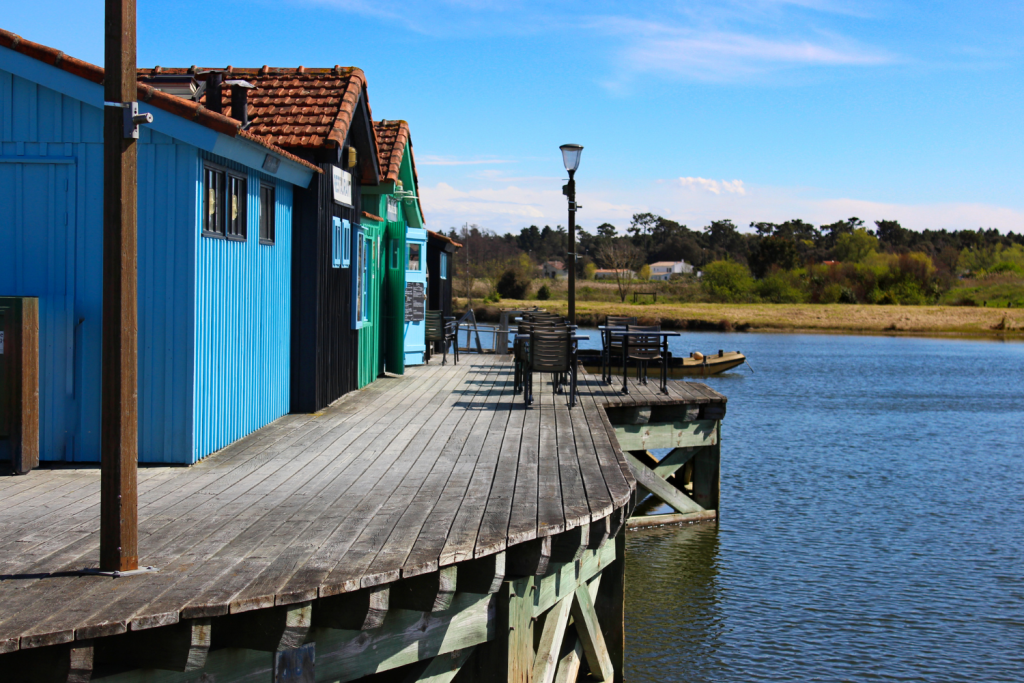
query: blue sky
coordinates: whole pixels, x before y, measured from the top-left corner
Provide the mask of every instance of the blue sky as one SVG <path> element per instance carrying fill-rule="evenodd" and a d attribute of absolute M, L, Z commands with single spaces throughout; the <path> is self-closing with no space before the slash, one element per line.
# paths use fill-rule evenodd
<path fill-rule="evenodd" d="M 357 65 L 367 73 L 374 117 L 406 119 L 411 125 L 428 228 L 443 229 L 469 221 L 504 233 L 530 224 L 565 224 L 559 143 L 577 142 L 585 146 L 577 178 L 582 206 L 578 221 L 590 230 L 606 220 L 624 229 L 634 211 L 652 211 L 698 228 L 717 218 L 730 218 L 740 224 L 801 218 L 820 224 L 855 215 L 867 220 L 896 219 L 913 229 L 990 227 L 1024 231 L 1024 87 L 1024 1 L 918 3 L 881 0 L 721 0 L 717 2 L 493 2 L 486 0 L 396 3 L 338 0 L 260 0 L 208 2 L 138 0 L 140 66 L 311 66 Z M 102 2 L 0 1 L 3 28 L 96 63 L 102 63 Z"/>

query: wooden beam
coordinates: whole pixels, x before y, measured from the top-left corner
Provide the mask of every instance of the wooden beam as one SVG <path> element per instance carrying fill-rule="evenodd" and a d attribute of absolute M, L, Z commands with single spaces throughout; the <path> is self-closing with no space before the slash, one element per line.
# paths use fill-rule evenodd
<path fill-rule="evenodd" d="M 587 548 L 592 550 L 602 548 L 609 537 L 611 516 L 610 515 L 590 523 L 589 536 Z"/>
<path fill-rule="evenodd" d="M 423 667 L 417 667 L 404 678 L 402 683 L 450 683 L 460 671 L 474 650 L 473 646 L 434 656 L 432 660 L 425 662 Z"/>
<path fill-rule="evenodd" d="M 694 500 L 707 510 L 718 510 L 719 504 L 720 469 L 720 440 L 716 438 L 716 443 L 712 446 L 701 450 L 694 458 L 693 479 L 693 490 Z"/>
<path fill-rule="evenodd" d="M 589 524 L 585 524 L 554 536 L 552 542 L 551 561 L 559 563 L 573 562 L 581 558 L 589 543 Z"/>
<path fill-rule="evenodd" d="M 648 405 L 646 406 L 614 406 L 606 408 L 606 412 L 610 422 L 614 425 L 632 425 L 647 424 L 650 420 L 652 412 L 652 407 Z"/>
<path fill-rule="evenodd" d="M 218 617 L 213 620 L 212 642 L 214 647 L 230 647 L 272 652 L 292 649 L 302 645 L 311 626 L 313 609 L 311 601 Z"/>
<path fill-rule="evenodd" d="M 700 420 L 689 422 L 651 423 L 644 425 L 629 425 L 615 426 L 615 435 L 621 449 L 625 451 L 665 448 L 698 447 L 714 445 L 717 441 L 717 420 Z"/>
<path fill-rule="evenodd" d="M 597 681 L 613 681 L 615 674 L 613 664 L 606 646 L 590 594 L 586 586 L 579 586 L 575 592 L 571 611 L 574 622 L 581 641 L 592 676 Z"/>
<path fill-rule="evenodd" d="M 654 472 L 663 479 L 667 479 L 688 462 L 700 449 L 682 448 L 676 448 L 660 460 L 654 468 Z"/>
<path fill-rule="evenodd" d="M 25 474 L 39 465 L 39 299 L 32 297 L 0 297 L 0 333 L 5 335 L 3 352 L 0 356 L 0 373 L 6 372 L 7 392 L 9 399 L 8 410 L 11 417 L 7 425 L 0 425 L 0 435 L 7 437 L 12 469 L 15 474 Z"/>
<path fill-rule="evenodd" d="M 551 556 L 552 538 L 548 536 L 521 543 L 507 548 L 506 567 L 506 574 L 510 577 L 518 577 L 541 576 L 547 574 Z"/>
<path fill-rule="evenodd" d="M 391 608 L 381 628 L 365 631 L 315 630 L 317 680 L 344 682 L 358 679 L 371 674 L 390 670 L 436 656 L 495 640 L 497 607 L 500 594 L 486 595 L 458 593 L 448 611 L 435 613 Z M 217 683 L 233 683 L 233 678 L 217 676 Z"/>
<path fill-rule="evenodd" d="M 499 591 L 506 574 L 506 557 L 505 552 L 501 552 L 482 557 L 459 564 L 458 583 L 458 591 L 463 592 L 485 594 L 492 594 Z"/>
<path fill-rule="evenodd" d="M 138 521 L 137 498 L 138 424 L 137 386 L 138 351 L 137 346 L 137 150 L 135 139 L 125 137 L 123 107 L 104 106 L 104 168 L 103 191 L 104 221 L 102 271 L 101 472 L 100 569 L 106 571 L 129 571 L 138 569 Z M 137 99 L 136 61 L 136 17 L 135 0 L 106 0 L 104 99 L 108 102 L 123 104 Z"/>
<path fill-rule="evenodd" d="M 389 609 L 390 583 L 353 592 L 322 598 L 314 603 L 312 618 L 312 625 L 316 628 L 326 628 L 356 630 L 365 630 L 377 628 L 381 626 Z"/>
<path fill-rule="evenodd" d="M 655 515 L 649 515 L 635 516 L 630 518 L 627 523 L 627 528 L 645 528 L 661 526 L 672 524 L 685 524 L 715 520 L 717 517 L 717 510 L 703 510 L 698 512 L 684 513 L 674 513 Z"/>
<path fill-rule="evenodd" d="M 96 640 L 97 660 L 102 663 L 113 663 L 135 667 L 183 672 L 195 671 L 205 667 L 211 641 L 211 621 L 207 619 L 195 619 L 180 622 L 174 625 L 137 631 L 129 631 L 121 635 Z"/>
<path fill-rule="evenodd" d="M 488 642 L 478 645 L 467 680 L 475 682 L 504 683 L 512 681 L 519 683 L 529 683 L 532 676 L 533 652 L 533 619 L 530 611 L 534 585 L 534 577 L 525 577 L 520 579 L 504 581 L 500 591 L 489 598 L 492 602 L 493 610 L 488 619 L 491 628 Z M 462 599 L 464 595 L 460 594 L 457 599 Z"/>
<path fill-rule="evenodd" d="M 558 667 L 563 641 L 574 597 L 570 595 L 565 597 L 546 613 L 534 663 L 533 676 L 534 683 L 552 683 Z"/>
<path fill-rule="evenodd" d="M 595 612 L 598 618 L 606 648 L 614 671 L 614 683 L 622 683 L 624 674 L 625 634 L 624 609 L 625 583 L 625 535 L 621 534 L 615 539 L 618 561 L 605 568 L 600 577 L 601 581 L 594 602 Z M 590 596 L 595 597 L 594 590 Z"/>
<path fill-rule="evenodd" d="M 394 583 L 391 590 L 390 603 L 392 608 L 413 610 L 423 612 L 437 612 L 447 610 L 451 605 L 456 589 L 458 574 L 457 565 L 450 565 L 437 571 L 408 578 Z"/>
<path fill-rule="evenodd" d="M 584 654 L 582 646 L 577 636 L 573 633 L 572 638 L 575 643 L 574 647 L 568 650 L 559 661 L 554 683 L 577 683 L 580 667 Z"/>
<path fill-rule="evenodd" d="M 660 477 L 630 454 L 626 453 L 627 460 L 634 476 L 639 484 L 681 513 L 698 512 L 704 510 L 701 506 Z"/>
<path fill-rule="evenodd" d="M 0 672 L 0 679 L 7 683 L 89 683 L 93 674 L 94 652 L 93 641 L 86 640 L 60 645 L 25 650 L 5 655 Z"/>
<path fill-rule="evenodd" d="M 616 561 L 616 543 L 607 543 L 601 550 L 586 550 L 583 556 L 578 562 L 553 565 L 551 573 L 535 582 L 536 591 L 533 600 L 533 618 L 539 618 L 562 599 L 573 594 L 577 587 L 585 584 L 601 574 L 604 569 Z"/>

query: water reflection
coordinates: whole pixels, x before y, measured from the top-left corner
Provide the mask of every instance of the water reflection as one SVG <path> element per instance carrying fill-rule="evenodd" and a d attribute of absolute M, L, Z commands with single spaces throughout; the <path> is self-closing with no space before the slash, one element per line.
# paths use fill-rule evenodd
<path fill-rule="evenodd" d="M 719 524 L 630 532 L 627 543 L 627 679 L 631 681 L 766 681 L 789 680 L 1024 681 L 1024 381 L 1024 344 L 995 344 L 979 341 L 809 335 L 689 334 L 674 341 L 673 353 L 740 347 L 756 367 L 705 380 L 730 398 L 723 430 L 722 519 Z"/>
<path fill-rule="evenodd" d="M 724 629 L 719 580 L 719 537 L 716 523 L 683 527 L 666 527 L 633 533 L 628 538 L 627 561 L 626 624 L 628 645 L 627 680 L 665 680 L 720 681 L 719 651 Z"/>

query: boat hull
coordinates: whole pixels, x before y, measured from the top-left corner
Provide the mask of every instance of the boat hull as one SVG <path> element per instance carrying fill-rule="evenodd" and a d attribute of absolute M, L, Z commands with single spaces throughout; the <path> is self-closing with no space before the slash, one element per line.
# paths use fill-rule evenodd
<path fill-rule="evenodd" d="M 689 377 L 704 377 L 722 373 L 742 365 L 746 360 L 745 355 L 738 352 L 727 352 L 721 355 L 705 356 L 701 361 L 690 357 L 671 357 L 667 376 L 671 379 Z M 600 355 L 596 353 L 585 353 L 581 351 L 579 355 L 579 359 L 587 373 L 601 375 Z M 648 377 L 660 377 L 661 371 L 661 364 L 653 361 L 648 368 Z M 612 360 L 612 375 L 617 374 L 621 376 L 621 360 Z M 630 371 L 635 367 L 634 363 L 629 364 Z"/>

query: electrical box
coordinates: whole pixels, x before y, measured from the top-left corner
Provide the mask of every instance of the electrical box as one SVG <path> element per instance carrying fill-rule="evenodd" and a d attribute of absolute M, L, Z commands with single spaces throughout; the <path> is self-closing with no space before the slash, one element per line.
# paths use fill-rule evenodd
<path fill-rule="evenodd" d="M 15 473 L 24 474 L 39 465 L 39 310 L 38 299 L 33 297 L 0 297 L 0 462 L 8 462 Z"/>

